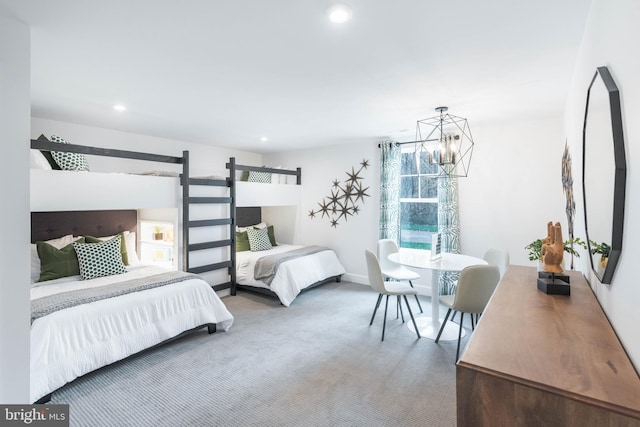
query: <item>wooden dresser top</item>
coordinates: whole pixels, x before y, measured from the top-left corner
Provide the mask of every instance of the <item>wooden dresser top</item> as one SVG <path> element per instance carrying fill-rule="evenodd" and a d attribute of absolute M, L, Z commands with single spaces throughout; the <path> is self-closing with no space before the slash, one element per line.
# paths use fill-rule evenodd
<path fill-rule="evenodd" d="M 537 289 L 537 272 L 534 267 L 510 266 L 497 288 L 458 364 L 463 367 L 486 373 L 567 397 L 622 412 L 640 415 L 640 379 L 587 282 L 580 273 L 571 272 L 571 296 L 547 295 Z"/>

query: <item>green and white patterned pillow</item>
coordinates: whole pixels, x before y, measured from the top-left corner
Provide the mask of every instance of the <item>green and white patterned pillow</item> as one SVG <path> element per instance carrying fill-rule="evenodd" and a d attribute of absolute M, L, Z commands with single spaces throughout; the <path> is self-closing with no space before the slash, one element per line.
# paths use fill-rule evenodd
<path fill-rule="evenodd" d="M 126 269 L 122 261 L 121 248 L 121 237 L 117 236 L 110 240 L 98 243 L 72 243 L 78 258 L 80 274 L 83 280 L 125 273 Z"/>
<path fill-rule="evenodd" d="M 263 172 L 250 171 L 249 173 L 248 180 L 246 181 L 250 182 L 267 183 L 271 183 L 272 180 L 271 173 Z"/>
<path fill-rule="evenodd" d="M 272 249 L 272 245 L 269 238 L 267 228 L 263 228 L 259 229 L 248 229 L 247 232 L 248 237 L 251 251 L 260 251 Z"/>
<path fill-rule="evenodd" d="M 59 152 L 51 151 L 51 155 L 55 161 L 62 170 L 81 171 L 89 171 L 89 167 L 86 158 L 83 154 L 77 153 Z M 52 142 L 64 144 L 69 144 L 69 142 L 55 135 L 51 135 L 51 140 Z"/>

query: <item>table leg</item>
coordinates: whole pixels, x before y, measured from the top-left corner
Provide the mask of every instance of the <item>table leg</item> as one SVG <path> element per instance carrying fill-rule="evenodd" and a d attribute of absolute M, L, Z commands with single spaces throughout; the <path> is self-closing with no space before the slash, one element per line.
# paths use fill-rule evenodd
<path fill-rule="evenodd" d="M 432 270 L 431 307 L 431 316 L 416 316 L 415 319 L 419 332 L 422 337 L 435 340 L 437 336 L 442 323 L 439 313 L 440 304 L 439 301 L 439 270 Z M 453 341 L 458 339 L 459 326 L 451 322 L 447 322 L 439 341 Z M 414 331 L 413 324 L 406 325 L 410 330 Z M 464 328 L 461 336 L 465 335 Z"/>

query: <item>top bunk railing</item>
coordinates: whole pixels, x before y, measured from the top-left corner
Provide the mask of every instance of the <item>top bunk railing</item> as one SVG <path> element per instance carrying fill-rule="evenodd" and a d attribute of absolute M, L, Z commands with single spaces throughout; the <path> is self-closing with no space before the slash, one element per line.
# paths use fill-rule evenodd
<path fill-rule="evenodd" d="M 235 158 L 231 157 L 228 163 L 226 163 L 226 168 L 230 170 L 230 176 L 232 180 L 237 181 L 236 175 L 236 171 L 250 171 L 269 173 L 284 175 L 291 175 L 296 176 L 296 185 L 301 185 L 301 168 L 299 167 L 295 170 L 291 170 L 276 168 L 244 165 L 240 165 L 235 163 Z"/>
<path fill-rule="evenodd" d="M 31 148 L 40 150 L 62 152 L 66 152 L 100 156 L 108 157 L 123 158 L 157 162 L 175 164 L 184 164 L 183 157 L 170 156 L 123 150 L 110 149 L 95 147 L 72 144 L 62 144 L 49 141 L 37 140 L 31 139 Z"/>

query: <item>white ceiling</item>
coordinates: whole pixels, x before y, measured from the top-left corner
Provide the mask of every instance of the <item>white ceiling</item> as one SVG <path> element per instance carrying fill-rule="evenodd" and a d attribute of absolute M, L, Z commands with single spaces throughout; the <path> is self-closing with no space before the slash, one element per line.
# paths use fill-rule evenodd
<path fill-rule="evenodd" d="M 350 0 L 354 19 L 340 27 L 327 21 L 325 13 L 329 0 L 0 0 L 0 13 L 20 19 L 32 27 L 32 112 L 34 116 L 200 143 L 264 152 L 382 139 L 413 140 L 417 120 L 436 115 L 434 108 L 446 104 L 451 114 L 468 118 L 470 126 L 562 112 L 591 0 Z M 117 102 L 129 108 L 121 114 L 111 108 Z M 260 136 L 268 136 L 269 142 L 260 142 Z"/>

